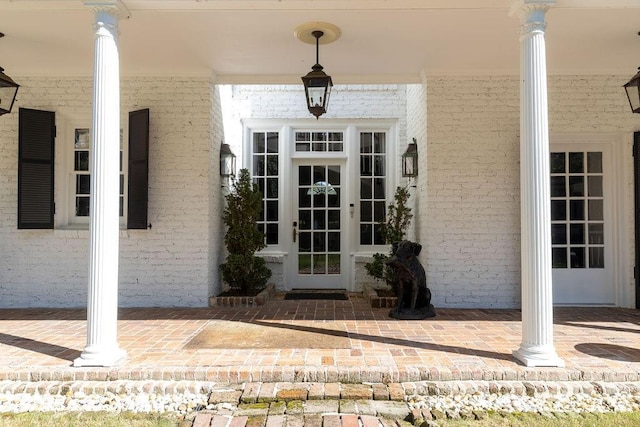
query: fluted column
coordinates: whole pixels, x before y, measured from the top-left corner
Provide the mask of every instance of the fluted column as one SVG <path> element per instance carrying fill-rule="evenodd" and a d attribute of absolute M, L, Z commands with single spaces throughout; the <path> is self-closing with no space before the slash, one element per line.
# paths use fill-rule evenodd
<path fill-rule="evenodd" d="M 125 7 L 118 1 L 88 1 L 84 3 L 95 10 L 94 88 L 93 93 L 90 164 L 91 178 L 89 268 L 87 317 L 87 344 L 80 357 L 74 361 L 74 366 L 113 366 L 123 361 L 127 354 L 119 347 L 117 339 L 118 282 L 119 232 L 119 193 L 120 111 L 119 58 L 117 41 L 118 23 Z"/>
<path fill-rule="evenodd" d="M 565 363 L 557 356 L 553 341 L 553 311 L 551 265 L 551 245 L 549 143 L 546 59 L 544 31 L 546 27 L 545 14 L 556 0 L 519 0 L 521 19 L 521 109 L 520 114 L 521 226 L 522 310 L 522 343 L 513 355 L 527 366 L 541 366 L 562 367 Z"/>

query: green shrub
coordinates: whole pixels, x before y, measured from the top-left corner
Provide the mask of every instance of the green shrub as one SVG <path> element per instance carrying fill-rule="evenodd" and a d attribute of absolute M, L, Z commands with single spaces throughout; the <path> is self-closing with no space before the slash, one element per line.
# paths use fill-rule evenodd
<path fill-rule="evenodd" d="M 252 295 L 264 288 L 272 273 L 266 265 L 264 258 L 251 255 L 229 254 L 225 263 L 221 265 L 223 279 L 230 287 L 238 290 L 244 294 Z"/>
<path fill-rule="evenodd" d="M 248 169 L 241 169 L 239 178 L 233 181 L 231 192 L 225 197 L 226 206 L 223 212 L 223 221 L 226 227 L 225 244 L 229 254 L 225 263 L 220 265 L 223 279 L 231 288 L 244 295 L 253 295 L 265 287 L 272 274 L 262 257 L 255 257 L 255 253 L 265 247 L 264 235 L 257 227 L 257 221 L 262 208 L 262 196 L 257 186 L 252 182 Z"/>
<path fill-rule="evenodd" d="M 404 240 L 408 228 L 411 222 L 412 217 L 411 208 L 406 205 L 410 196 L 408 187 L 397 187 L 394 197 L 394 202 L 388 206 L 386 220 L 380 223 L 382 236 L 386 244 L 390 245 L 394 243 Z M 388 255 L 379 253 L 373 255 L 374 260 L 370 263 L 365 264 L 365 269 L 369 275 L 389 286 L 393 286 L 395 279 L 394 274 L 394 270 L 385 264 L 386 260 L 393 256 L 393 248 L 391 247 Z"/>

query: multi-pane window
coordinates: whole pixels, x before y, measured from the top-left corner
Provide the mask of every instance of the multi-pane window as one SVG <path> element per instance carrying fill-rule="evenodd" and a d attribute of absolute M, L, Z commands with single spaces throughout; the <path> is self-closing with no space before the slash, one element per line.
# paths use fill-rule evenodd
<path fill-rule="evenodd" d="M 82 217 L 89 217 L 90 185 L 89 160 L 90 133 L 88 128 L 75 128 L 74 155 L 75 195 L 75 216 Z"/>
<path fill-rule="evenodd" d="M 73 162 L 74 160 L 73 174 L 75 217 L 89 217 L 90 195 L 90 170 L 89 166 L 90 158 L 90 130 L 87 128 L 76 128 L 74 134 L 74 145 Z M 119 215 L 123 217 L 124 201 L 124 179 L 123 168 L 122 135 L 120 137 L 120 175 L 119 192 L 120 196 L 119 205 Z"/>
<path fill-rule="evenodd" d="M 602 152 L 553 152 L 550 159 L 551 175 L 551 218 L 552 262 L 553 268 L 583 269 L 588 268 L 605 268 L 604 261 L 604 210 L 603 163 Z"/>
<path fill-rule="evenodd" d="M 259 229 L 265 236 L 265 243 L 268 245 L 278 245 L 279 207 L 279 136 L 278 132 L 253 132 L 252 153 L 253 176 L 254 181 L 258 186 L 263 197 L 262 204 L 262 209 L 257 224 Z"/>
<path fill-rule="evenodd" d="M 386 215 L 386 158 L 387 148 L 385 132 L 361 132 L 359 141 L 360 163 L 359 177 L 360 185 L 360 245 L 384 245 L 385 241 L 381 231 L 381 223 L 385 221 Z"/>
<path fill-rule="evenodd" d="M 298 152 L 339 152 L 343 151 L 344 144 L 343 141 L 343 132 L 295 132 L 295 150 Z"/>

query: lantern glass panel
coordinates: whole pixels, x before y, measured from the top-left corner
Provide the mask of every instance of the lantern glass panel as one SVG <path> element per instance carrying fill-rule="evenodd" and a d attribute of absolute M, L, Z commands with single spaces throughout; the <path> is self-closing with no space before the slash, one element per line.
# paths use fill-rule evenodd
<path fill-rule="evenodd" d="M 418 153 L 416 144 L 409 144 L 406 152 L 402 156 L 402 177 L 416 177 L 418 174 Z"/>
<path fill-rule="evenodd" d="M 220 174 L 223 176 L 230 176 L 235 174 L 235 163 L 236 159 L 234 154 L 223 154 L 221 157 L 221 166 L 220 164 L 221 169 Z"/>
<path fill-rule="evenodd" d="M 309 107 L 324 107 L 326 99 L 325 98 L 325 87 L 308 87 L 308 97 Z"/>
<path fill-rule="evenodd" d="M 1 85 L 5 82 L 0 82 L 0 111 L 5 112 L 10 112 L 15 98 L 18 87 L 12 86 L 5 86 Z"/>
<path fill-rule="evenodd" d="M 412 177 L 416 175 L 415 170 L 415 157 L 410 155 L 408 155 L 403 157 L 403 176 L 406 177 Z"/>

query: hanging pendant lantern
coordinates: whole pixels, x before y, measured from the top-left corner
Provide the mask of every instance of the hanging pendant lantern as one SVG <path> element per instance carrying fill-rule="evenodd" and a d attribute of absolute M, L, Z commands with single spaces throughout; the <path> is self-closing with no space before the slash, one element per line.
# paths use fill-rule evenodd
<path fill-rule="evenodd" d="M 305 90 L 308 110 L 312 114 L 318 119 L 320 115 L 326 113 L 331 89 L 333 85 L 331 77 L 324 72 L 322 65 L 319 64 L 319 39 L 325 34 L 319 30 L 311 32 L 316 39 L 316 64 L 312 67 L 312 71 L 302 78 Z"/>
<path fill-rule="evenodd" d="M 309 73 L 301 78 L 304 86 L 308 111 L 318 119 L 323 114 L 327 112 L 329 99 L 333 85 L 332 78 L 323 71 L 323 67 L 319 62 L 319 45 L 330 43 L 337 39 L 341 33 L 339 28 L 334 25 L 326 23 L 315 22 L 301 25 L 295 29 L 295 36 L 302 41 L 308 43 L 315 43 L 316 47 L 316 62 Z"/>
<path fill-rule="evenodd" d="M 4 73 L 4 69 L 0 66 L 0 116 L 11 112 L 13 105 L 14 104 L 19 86 L 15 81 Z M 0 33 L 0 38 L 4 37 L 4 33 Z"/>

